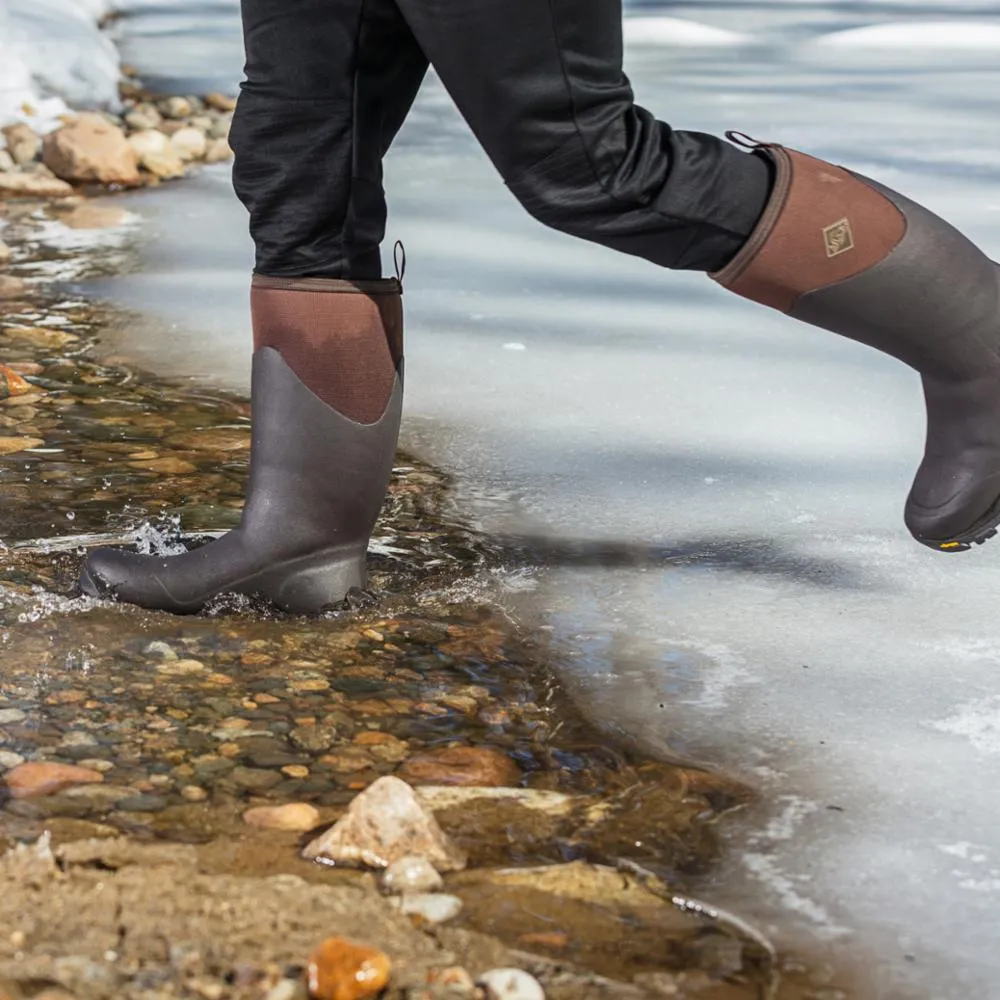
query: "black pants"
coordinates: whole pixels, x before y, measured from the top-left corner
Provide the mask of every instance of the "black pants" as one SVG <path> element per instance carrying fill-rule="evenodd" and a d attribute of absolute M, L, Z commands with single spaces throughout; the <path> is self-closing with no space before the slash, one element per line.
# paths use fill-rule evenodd
<path fill-rule="evenodd" d="M 622 67 L 621 0 L 242 0 L 247 69 L 232 129 L 236 193 L 249 209 L 259 273 L 278 276 L 378 277 L 386 214 L 381 161 L 408 112 L 428 66 L 432 65 L 506 184 L 527 211 L 547 226 L 671 268 L 714 270 L 733 256 L 748 236 L 768 197 L 770 181 L 765 161 L 709 135 L 674 130 L 637 105 Z"/>

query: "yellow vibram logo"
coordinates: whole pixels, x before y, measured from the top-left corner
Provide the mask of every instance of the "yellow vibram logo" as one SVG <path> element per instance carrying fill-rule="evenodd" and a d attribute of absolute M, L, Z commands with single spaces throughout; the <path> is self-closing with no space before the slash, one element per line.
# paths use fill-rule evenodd
<path fill-rule="evenodd" d="M 822 229 L 828 258 L 832 258 L 854 249 L 855 245 L 851 225 L 848 219 L 844 218 Z"/>

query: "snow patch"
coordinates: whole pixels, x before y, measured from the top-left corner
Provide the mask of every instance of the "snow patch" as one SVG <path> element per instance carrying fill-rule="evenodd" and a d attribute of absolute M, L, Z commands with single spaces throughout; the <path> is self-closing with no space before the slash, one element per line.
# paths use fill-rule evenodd
<path fill-rule="evenodd" d="M 57 116 L 69 110 L 67 106 L 115 108 L 118 104 L 119 58 L 114 45 L 99 29 L 97 20 L 111 9 L 106 0 L 4 0 L 0 5 L 0 123 L 16 120 L 28 121 L 40 132 L 50 131 L 57 123 Z"/>

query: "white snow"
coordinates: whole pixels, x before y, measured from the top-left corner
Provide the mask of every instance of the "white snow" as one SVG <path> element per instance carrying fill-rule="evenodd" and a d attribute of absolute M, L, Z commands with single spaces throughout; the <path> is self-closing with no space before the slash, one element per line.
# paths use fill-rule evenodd
<path fill-rule="evenodd" d="M 469 511 L 546 564 L 536 588 L 512 588 L 509 599 L 565 649 L 568 679 L 588 713 L 651 747 L 686 754 L 734 770 L 762 790 L 762 803 L 727 824 L 732 846 L 725 869 L 689 890 L 758 924 L 778 941 L 832 967 L 829 989 L 850 983 L 852 996 L 904 1000 L 1000 999 L 996 928 L 1000 918 L 1000 628 L 1000 540 L 965 556 L 943 557 L 913 544 L 901 523 L 902 505 L 922 448 L 923 410 L 916 375 L 887 357 L 728 296 L 701 275 L 675 274 L 544 230 L 520 212 L 435 81 L 431 78 L 386 163 L 392 239 L 403 238 L 408 250 L 407 444 L 458 473 Z M 738 54 L 706 46 L 633 47 L 627 67 L 639 99 L 678 126 L 720 133 L 728 127 L 797 146 L 879 177 L 954 221 L 994 255 L 1000 254 L 1000 140 L 994 126 L 1000 73 L 994 53 L 919 47 L 835 49 L 813 45 L 816 39 L 892 20 L 901 36 L 915 20 L 992 27 L 997 4 L 924 0 L 815 3 L 700 1 L 640 12 L 690 18 L 752 39 Z M 125 330 L 119 347 L 173 372 L 245 386 L 248 368 L 247 287 L 251 258 L 244 213 L 230 192 L 225 169 L 212 168 L 182 190 L 135 196 L 131 206 L 151 219 L 146 271 L 99 287 L 152 314 L 148 327 Z M 158 45 L 154 23 L 137 17 L 130 61 Z M 236 80 L 241 58 L 231 37 L 213 69 Z"/>
<path fill-rule="evenodd" d="M 120 76 L 118 55 L 112 43 L 98 28 L 98 19 L 111 8 L 106 0 L 4 0 L 0 5 L 0 124 L 14 120 L 29 121 L 40 133 L 55 127 L 57 116 L 68 110 L 67 103 L 75 107 L 114 107 L 118 104 L 117 84 Z"/>

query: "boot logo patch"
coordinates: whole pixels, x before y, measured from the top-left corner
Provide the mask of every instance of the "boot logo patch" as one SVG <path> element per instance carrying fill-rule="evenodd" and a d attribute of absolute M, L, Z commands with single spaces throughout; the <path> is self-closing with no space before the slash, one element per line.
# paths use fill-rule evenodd
<path fill-rule="evenodd" d="M 851 224 L 848 219 L 844 218 L 824 228 L 823 233 L 827 256 L 831 258 L 835 257 L 854 249 L 855 245 Z"/>

